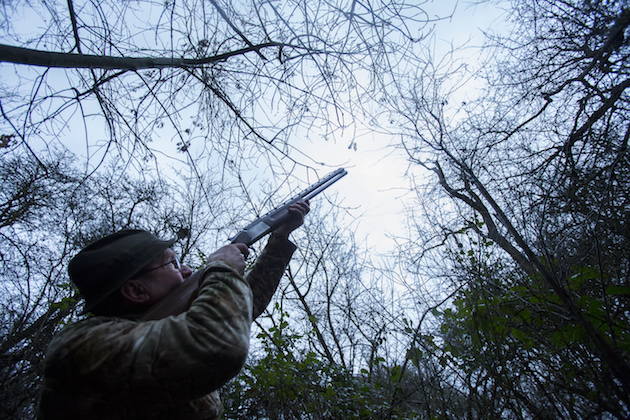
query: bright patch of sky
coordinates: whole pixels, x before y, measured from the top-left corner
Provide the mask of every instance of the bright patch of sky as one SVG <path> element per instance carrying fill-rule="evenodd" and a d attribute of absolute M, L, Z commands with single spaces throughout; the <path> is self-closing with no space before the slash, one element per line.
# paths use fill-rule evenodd
<path fill-rule="evenodd" d="M 409 175 L 430 180 L 430 175 L 417 172 L 417 168 L 410 168 L 402 152 L 391 147 L 396 139 L 365 126 L 358 135 L 354 132 L 345 132 L 337 136 L 334 141 L 316 142 L 306 149 L 315 161 L 323 162 L 332 167 L 345 166 L 349 174 L 332 187 L 343 199 L 343 204 L 353 209 L 358 221 L 357 233 L 364 238 L 364 244 L 373 252 L 386 254 L 395 251 L 397 244 L 395 238 L 406 231 L 405 207 L 409 200 L 415 200 L 409 179 Z M 438 61 L 455 50 L 454 58 L 466 64 L 470 76 L 483 64 L 480 49 L 485 40 L 484 32 L 491 31 L 495 33 L 505 26 L 502 10 L 491 4 L 474 5 L 462 1 L 444 1 L 428 2 L 426 10 L 430 18 L 451 16 L 434 23 L 434 34 L 428 41 L 429 47 Z M 466 83 L 457 89 L 452 100 L 459 103 L 477 96 L 480 86 L 473 79 L 467 79 Z"/>

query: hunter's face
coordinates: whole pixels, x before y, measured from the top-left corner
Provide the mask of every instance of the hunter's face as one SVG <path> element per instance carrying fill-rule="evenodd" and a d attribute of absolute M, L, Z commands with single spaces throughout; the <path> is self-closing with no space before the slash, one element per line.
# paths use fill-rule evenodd
<path fill-rule="evenodd" d="M 192 270 L 188 266 L 179 264 L 176 255 L 171 249 L 166 249 L 162 255 L 151 262 L 144 271 L 147 272 L 143 275 L 144 283 L 151 298 L 151 302 L 155 303 L 184 281 L 188 277 L 192 274 Z"/>

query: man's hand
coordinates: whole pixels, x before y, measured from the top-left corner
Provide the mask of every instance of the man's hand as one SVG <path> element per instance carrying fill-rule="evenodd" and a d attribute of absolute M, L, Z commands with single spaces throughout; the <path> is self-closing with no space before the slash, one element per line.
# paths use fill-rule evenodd
<path fill-rule="evenodd" d="M 245 270 L 246 265 L 245 261 L 250 252 L 248 248 L 245 244 L 239 243 L 224 246 L 208 256 L 207 263 L 218 261 L 227 264 L 240 274 L 243 275 Z"/>
<path fill-rule="evenodd" d="M 275 234 L 288 238 L 289 234 L 303 224 L 305 215 L 310 211 L 309 200 L 305 201 L 300 201 L 293 204 L 288 207 L 288 210 L 291 215 L 291 219 L 274 231 Z"/>

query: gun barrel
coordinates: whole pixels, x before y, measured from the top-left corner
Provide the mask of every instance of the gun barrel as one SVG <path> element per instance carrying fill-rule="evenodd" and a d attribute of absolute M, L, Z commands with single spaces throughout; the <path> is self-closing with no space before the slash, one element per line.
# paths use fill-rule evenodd
<path fill-rule="evenodd" d="M 279 226 L 286 221 L 289 216 L 288 208 L 291 204 L 301 200 L 309 200 L 317 195 L 347 174 L 347 172 L 344 168 L 340 168 L 335 171 L 327 175 L 316 183 L 310 186 L 292 199 L 288 201 L 251 223 L 238 234 L 230 239 L 231 243 L 241 242 L 250 245 Z"/>
<path fill-rule="evenodd" d="M 313 198 L 324 190 L 347 174 L 347 172 L 344 168 L 340 168 L 335 171 L 329 174 L 323 178 L 318 182 L 301 193 L 300 196 L 302 199 L 307 200 Z"/>

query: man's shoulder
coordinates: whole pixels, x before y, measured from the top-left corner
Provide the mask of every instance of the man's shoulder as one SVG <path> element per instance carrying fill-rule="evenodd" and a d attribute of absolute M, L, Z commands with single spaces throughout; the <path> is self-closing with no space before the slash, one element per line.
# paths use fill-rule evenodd
<path fill-rule="evenodd" d="M 69 324 L 62 329 L 60 333 L 71 333 L 75 331 L 80 331 L 84 329 L 88 329 L 106 326 L 118 325 L 132 323 L 137 323 L 138 321 L 133 319 L 121 317 L 107 316 L 89 316 L 73 323 Z"/>
<path fill-rule="evenodd" d="M 57 348 L 68 348 L 68 343 L 79 340 L 83 340 L 96 335 L 105 334 L 109 334 L 111 330 L 115 330 L 127 328 L 138 323 L 138 321 L 116 317 L 91 316 L 80 320 L 79 320 L 62 328 L 54 337 L 50 344 L 48 353 L 54 352 Z"/>

